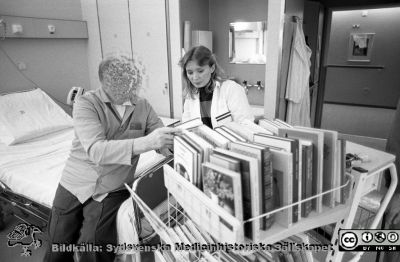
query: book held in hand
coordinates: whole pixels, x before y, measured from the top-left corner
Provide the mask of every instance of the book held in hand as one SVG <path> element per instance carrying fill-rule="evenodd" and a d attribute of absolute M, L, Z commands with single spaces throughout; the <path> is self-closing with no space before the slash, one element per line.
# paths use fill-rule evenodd
<path fill-rule="evenodd" d="M 192 183 L 196 185 L 197 169 L 197 164 L 198 158 L 196 150 L 191 147 L 186 141 L 179 136 L 174 136 L 174 168 L 179 174 Z"/>
<path fill-rule="evenodd" d="M 174 127 L 187 130 L 190 130 L 199 126 L 203 125 L 203 123 L 200 118 L 195 118 L 184 122 L 180 122 L 175 124 Z"/>

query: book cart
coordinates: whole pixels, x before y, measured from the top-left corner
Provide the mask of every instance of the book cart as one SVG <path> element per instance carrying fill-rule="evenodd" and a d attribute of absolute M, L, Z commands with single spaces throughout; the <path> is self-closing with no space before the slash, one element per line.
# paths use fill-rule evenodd
<path fill-rule="evenodd" d="M 218 206 L 213 205 L 211 200 L 196 187 L 176 172 L 171 166 L 163 164 L 165 185 L 168 191 L 169 217 L 167 222 L 162 221 L 133 190 L 129 190 L 134 201 L 149 221 L 151 225 L 163 242 L 174 247 L 176 242 L 190 244 L 197 242 L 201 244 L 218 242 L 225 243 L 250 244 L 249 240 L 244 237 L 243 228 L 245 223 L 251 222 L 252 220 L 278 212 L 295 205 L 346 187 L 350 189 L 350 194 L 346 202 L 331 208 L 324 206 L 322 213 L 311 212 L 308 217 L 302 219 L 288 227 L 284 227 L 276 223 L 266 231 L 262 231 L 260 242 L 267 244 L 273 244 L 294 235 L 326 225 L 336 224 L 330 241 L 333 249 L 328 252 L 325 261 L 329 262 L 338 261 L 358 261 L 363 253 L 350 253 L 352 258 L 343 259 L 344 252 L 338 251 L 339 243 L 339 229 L 352 229 L 355 221 L 357 209 L 363 196 L 375 190 L 380 190 L 382 172 L 389 169 L 391 178 L 391 183 L 372 221 L 366 228 L 376 229 L 393 194 L 397 185 L 397 173 L 394 163 L 395 157 L 390 154 L 354 143 L 348 142 L 346 150 L 348 153 L 368 155 L 370 162 L 360 164 L 367 172 L 358 172 L 352 171 L 347 173 L 347 182 L 341 186 L 312 197 L 275 210 L 259 217 L 241 221 L 230 215 Z M 176 261 L 227 261 L 222 259 L 221 251 L 209 251 L 187 250 L 172 250 L 170 252 Z M 249 250 L 235 251 L 235 261 L 253 261 L 241 257 L 253 253 Z M 182 236 L 183 229 L 175 229 L 185 224 L 187 228 L 197 239 L 191 239 Z M 318 261 L 309 254 L 307 261 Z M 263 261 L 275 261 L 269 259 Z"/>

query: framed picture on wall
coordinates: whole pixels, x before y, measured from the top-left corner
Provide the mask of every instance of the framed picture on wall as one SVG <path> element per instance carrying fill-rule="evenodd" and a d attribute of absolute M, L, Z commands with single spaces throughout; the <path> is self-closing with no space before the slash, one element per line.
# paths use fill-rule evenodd
<path fill-rule="evenodd" d="M 353 62 L 370 62 L 374 39 L 375 33 L 351 33 L 350 35 L 348 53 L 348 59 L 346 60 Z"/>

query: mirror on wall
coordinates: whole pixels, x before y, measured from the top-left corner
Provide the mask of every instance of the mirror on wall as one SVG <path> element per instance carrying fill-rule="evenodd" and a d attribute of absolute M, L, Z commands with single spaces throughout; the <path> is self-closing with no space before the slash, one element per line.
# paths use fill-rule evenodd
<path fill-rule="evenodd" d="M 266 62 L 265 48 L 266 40 L 266 21 L 259 21 L 257 22 L 238 22 L 230 23 L 229 28 L 229 62 L 237 64 L 265 64 Z"/>

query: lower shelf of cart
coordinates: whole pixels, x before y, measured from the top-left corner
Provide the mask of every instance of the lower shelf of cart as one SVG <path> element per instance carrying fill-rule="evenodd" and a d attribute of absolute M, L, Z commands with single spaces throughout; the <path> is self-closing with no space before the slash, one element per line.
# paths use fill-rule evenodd
<path fill-rule="evenodd" d="M 267 244 L 272 244 L 282 240 L 296 234 L 329 224 L 336 223 L 343 219 L 348 211 L 348 206 L 342 204 L 333 208 L 323 207 L 322 213 L 311 212 L 308 217 L 304 218 L 288 227 L 285 227 L 279 224 L 275 221 L 271 228 L 265 231 L 261 231 L 260 242 Z M 245 243 L 254 242 L 246 238 Z"/>

